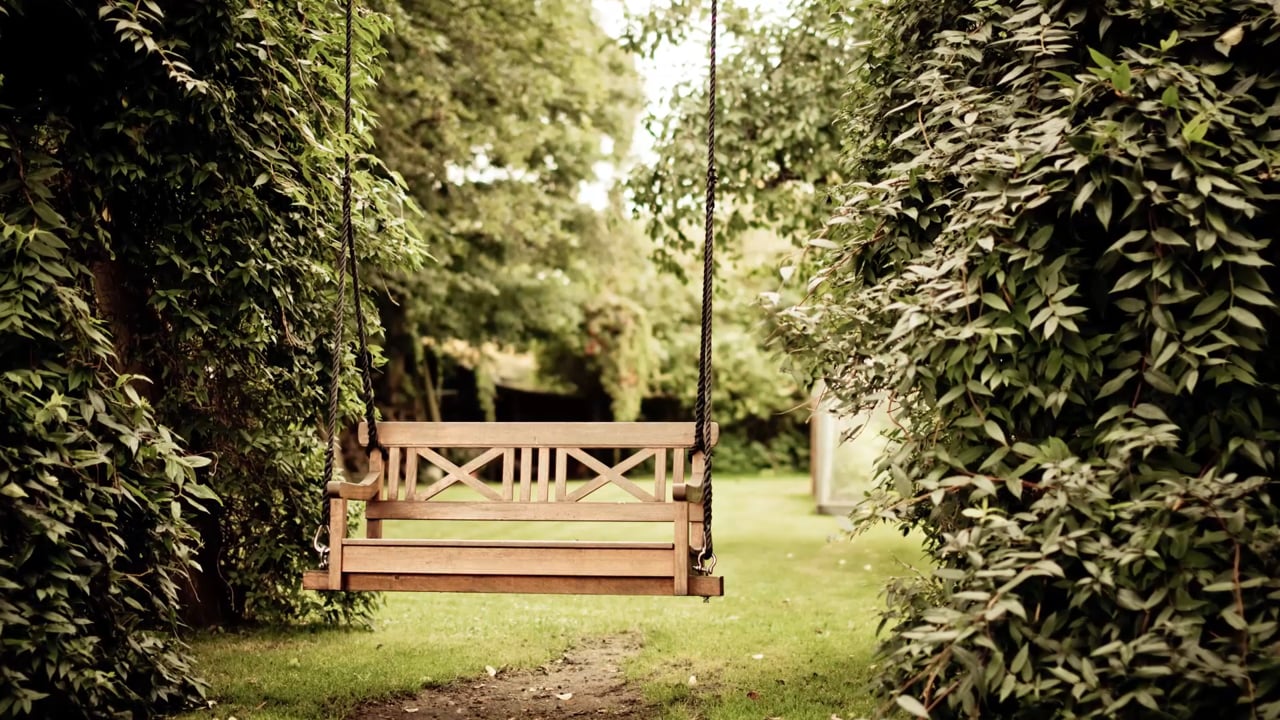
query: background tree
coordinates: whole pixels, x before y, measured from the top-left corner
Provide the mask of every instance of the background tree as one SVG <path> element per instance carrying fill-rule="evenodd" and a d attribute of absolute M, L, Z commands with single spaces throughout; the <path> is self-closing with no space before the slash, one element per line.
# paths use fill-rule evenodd
<path fill-rule="evenodd" d="M 1275 233 L 1279 214 L 1280 21 L 1274 2 L 946 2 L 894 0 L 865 6 L 867 45 L 848 84 L 844 140 L 851 177 L 823 235 L 837 246 L 819 256 L 807 299 L 783 314 L 796 365 L 833 388 L 851 412 L 888 397 L 896 420 L 895 449 L 880 467 L 883 494 L 862 512 L 921 532 L 938 567 L 930 577 L 893 588 L 882 676 L 889 707 L 920 717 L 1280 717 L 1279 521 L 1274 491 L 1280 422 L 1280 370 L 1270 338 L 1277 326 Z"/>
<path fill-rule="evenodd" d="M 584 202 L 583 185 L 596 181 L 598 168 L 620 161 L 628 148 L 640 100 L 639 79 L 629 58 L 596 22 L 590 1 L 564 0 L 533 4 L 519 0 L 463 4 L 438 0 L 403 0 L 386 5 L 395 29 L 387 38 L 386 74 L 379 88 L 377 109 L 383 120 L 377 135 L 378 151 L 403 178 L 425 212 L 420 224 L 437 262 L 420 269 L 387 275 L 388 294 L 380 307 L 396 339 L 383 397 L 393 415 L 439 420 L 435 385 L 451 360 L 440 352 L 446 341 L 458 340 L 474 348 L 489 344 L 525 352 L 584 332 L 586 305 L 604 290 L 598 271 L 613 263 L 609 207 L 598 209 Z"/>

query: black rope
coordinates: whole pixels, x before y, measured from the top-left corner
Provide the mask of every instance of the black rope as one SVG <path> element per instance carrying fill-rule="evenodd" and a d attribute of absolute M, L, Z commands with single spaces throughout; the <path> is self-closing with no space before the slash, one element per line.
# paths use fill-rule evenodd
<path fill-rule="evenodd" d="M 700 359 L 695 416 L 696 434 L 695 443 L 705 460 L 703 483 L 703 546 L 698 556 L 698 567 L 708 573 L 714 565 L 714 553 L 712 531 L 712 503 L 713 497 L 712 474 L 713 459 L 712 426 L 712 335 L 714 260 L 714 230 L 715 194 L 717 183 L 716 159 L 717 67 L 716 49 L 718 18 L 718 0 L 711 0 L 711 28 L 709 46 L 709 67 L 707 143 L 706 205 L 703 262 Z"/>
<path fill-rule="evenodd" d="M 378 439 L 372 379 L 372 359 L 368 348 L 366 324 L 360 300 L 361 296 L 353 220 L 352 160 L 350 150 L 344 154 L 341 183 L 342 209 L 339 246 L 336 259 L 338 289 L 333 318 L 333 341 L 326 423 L 326 448 L 323 480 L 326 486 L 334 479 L 336 458 L 335 441 L 337 437 L 342 366 L 345 337 L 345 298 L 348 270 L 352 278 L 358 341 L 357 361 L 362 374 L 362 391 L 369 434 L 368 452 L 378 449 L 385 453 Z M 343 128 L 345 139 L 350 139 L 353 122 L 353 0 L 345 0 Z M 326 498 L 322 505 L 321 526 L 317 531 L 317 550 L 320 535 L 327 527 L 329 520 L 329 504 Z"/>

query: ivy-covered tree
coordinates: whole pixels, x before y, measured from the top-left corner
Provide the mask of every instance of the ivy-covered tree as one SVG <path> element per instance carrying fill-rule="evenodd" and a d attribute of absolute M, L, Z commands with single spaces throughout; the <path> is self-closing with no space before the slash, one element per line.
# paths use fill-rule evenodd
<path fill-rule="evenodd" d="M 317 430 L 335 294 L 334 262 L 341 155 L 368 142 L 370 117 L 358 106 L 354 137 L 341 133 L 341 12 L 320 0 L 299 3 L 0 0 L 0 435 L 0 716 L 74 717 L 145 716 L 188 697 L 196 687 L 175 634 L 180 597 L 195 622 L 294 618 L 317 612 L 348 616 L 366 606 L 367 599 L 315 599 L 298 590 L 299 571 L 313 562 L 308 540 L 319 516 L 321 442 Z M 360 247 L 372 262 L 411 262 L 416 250 L 392 206 L 401 200 L 396 186 L 371 177 L 363 160 L 355 182 L 362 235 L 377 225 L 381 243 Z M 357 100 L 367 88 L 379 25 L 363 13 L 357 20 Z M 195 467 L 218 500 L 193 481 Z"/>
<path fill-rule="evenodd" d="M 937 566 L 929 578 L 893 587 L 881 675 L 887 711 L 932 718 L 1280 718 L 1280 516 L 1275 488 L 1280 437 L 1280 365 L 1270 334 L 1280 328 L 1276 289 L 1280 211 L 1280 10 L 1273 1 L 886 0 L 862 6 L 867 41 L 850 79 L 843 127 L 851 180 L 821 236 L 828 245 L 808 282 L 809 298 L 783 313 L 796 365 L 827 384 L 853 411 L 887 399 L 895 419 L 894 448 L 881 466 L 882 491 L 862 512 L 921 533 Z"/>

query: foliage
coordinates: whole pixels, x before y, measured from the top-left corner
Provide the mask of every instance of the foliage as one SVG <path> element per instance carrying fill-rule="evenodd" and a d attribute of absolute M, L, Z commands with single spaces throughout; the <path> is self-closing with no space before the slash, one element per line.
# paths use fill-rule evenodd
<path fill-rule="evenodd" d="M 7 361 L 17 369 L 90 363 L 106 387 L 119 389 L 111 367 L 151 378 L 137 390 L 154 410 L 156 428 L 142 410 L 130 409 L 120 433 L 168 439 L 168 428 L 212 462 L 205 478 L 221 500 L 195 521 L 201 534 L 200 571 L 181 586 L 192 622 L 210 623 L 294 618 L 314 613 L 351 618 L 367 610 L 369 598 L 317 597 L 299 591 L 298 573 L 315 561 L 308 542 L 319 517 L 321 445 L 316 431 L 335 295 L 333 258 L 339 207 L 337 183 L 343 152 L 367 142 L 370 116 L 358 105 L 353 138 L 341 134 L 341 13 L 319 0 L 290 6 L 235 1 L 172 5 L 112 0 L 88 3 L 6 1 L 0 24 L 0 61 L 12 148 L 3 159 L 11 176 L 20 156 L 42 157 L 43 202 L 62 220 L 42 217 L 59 243 L 38 251 L 76 270 L 55 276 L 57 297 L 80 293 L 86 323 L 101 320 L 100 339 L 114 348 L 115 363 L 92 358 L 76 345 L 19 351 Z M 358 233 L 367 238 L 375 227 L 384 243 L 359 248 L 368 262 L 411 262 L 416 250 L 394 208 L 404 204 L 397 187 L 371 176 L 372 162 L 359 157 L 356 181 Z M 165 523 L 186 522 L 164 494 L 165 463 L 153 460 L 116 477 L 116 490 L 150 499 L 135 508 L 141 534 L 150 507 L 163 511 Z M 357 101 L 366 85 L 380 24 L 363 15 L 357 22 Z M 177 553 L 183 525 L 173 525 L 170 539 L 145 545 L 158 555 L 149 568 L 146 552 L 132 556 L 138 576 L 167 572 L 161 548 Z M 88 504 L 87 490 L 68 477 L 61 489 L 87 513 L 109 512 Z M 67 402 L 79 413 L 92 384 L 73 375 Z M 31 202 L 7 193 L 5 199 L 17 213 Z M 354 410 L 354 373 L 349 373 L 346 411 Z M 94 590 L 104 596 L 114 587 L 104 583 Z M 94 624 L 113 628 L 110 615 Z"/>
<path fill-rule="evenodd" d="M 894 587 L 881 675 L 890 708 L 933 718 L 1280 717 L 1280 522 L 1274 490 L 1280 422 L 1280 370 L 1269 334 L 1277 328 L 1275 233 L 1280 215 L 1280 71 L 1280 22 L 1273 2 L 988 1 L 893 0 L 865 5 L 869 45 L 852 78 L 845 121 L 849 164 L 857 172 L 823 236 L 837 246 L 821 257 L 808 300 L 784 312 L 797 367 L 825 380 L 853 411 L 889 396 L 900 431 L 881 469 L 883 492 L 863 513 L 921 531 L 939 568 L 931 579 Z"/>
<path fill-rule="evenodd" d="M 148 715 L 153 709 L 176 706 L 204 692 L 176 635 L 179 584 L 191 565 L 194 534 L 187 515 L 213 496 L 196 482 L 194 469 L 207 464 L 206 458 L 185 455 L 168 428 L 157 424 L 151 407 L 138 393 L 143 379 L 114 371 L 112 339 L 93 309 L 92 274 L 82 252 L 97 245 L 97 238 L 74 227 L 75 209 L 64 202 L 69 173 L 59 152 L 67 129 L 23 105 L 24 81 L 8 43 L 0 51 L 0 107 L 7 119 L 0 127 L 0 407 L 0 638 L 0 717 L 89 717 L 91 713 Z M 0 38 L 22 30 L 23 5 L 0 3 Z"/>
<path fill-rule="evenodd" d="M 725 1 L 722 8 L 718 63 L 717 130 L 718 195 L 723 209 L 718 215 L 718 239 L 730 249 L 750 229 L 767 229 L 797 244 L 808 237 L 809 229 L 819 224 L 829 209 L 826 188 L 841 182 L 840 130 L 831 109 L 840 106 L 846 70 L 844 62 L 858 38 L 828 31 L 837 21 L 820 2 L 792 2 L 785 13 L 764 17 Z M 692 245 L 684 230 L 703 225 L 702 181 L 706 168 L 707 85 L 700 73 L 695 80 L 680 84 L 662 112 L 646 120 L 646 126 L 655 136 L 657 161 L 630 175 L 627 188 L 645 214 L 649 233 L 667 253 L 688 249 Z M 704 44 L 709 20 L 704 2 L 656 3 L 648 13 L 633 20 L 628 36 L 629 46 L 647 57 L 662 57 L 676 43 Z"/>

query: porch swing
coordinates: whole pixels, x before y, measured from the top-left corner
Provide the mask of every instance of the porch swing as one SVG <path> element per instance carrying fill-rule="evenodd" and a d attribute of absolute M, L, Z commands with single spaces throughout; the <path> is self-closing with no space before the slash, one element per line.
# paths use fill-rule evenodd
<path fill-rule="evenodd" d="M 328 397 L 323 513 L 313 541 L 320 558 L 320 569 L 303 573 L 303 588 L 322 591 L 395 591 L 622 595 L 723 596 L 723 579 L 712 574 L 716 563 L 712 534 L 712 455 L 719 429 L 711 419 L 713 225 L 716 178 L 715 158 L 717 1 L 712 0 L 707 138 L 706 212 L 702 278 L 701 341 L 694 422 L 377 422 L 352 223 L 351 159 L 346 156 L 341 186 L 343 209 L 338 265 L 339 301 L 335 308 L 333 362 Z M 389 520 L 591 522 L 655 523 L 671 526 L 671 542 L 418 539 L 383 538 L 383 522 Z M 365 417 L 357 435 L 369 458 L 367 474 L 357 482 L 333 479 L 347 274 L 352 280 Z M 352 117 L 352 0 L 346 0 L 344 128 L 350 134 Z M 347 510 L 349 501 L 365 502 L 366 537 L 347 537 Z M 634 498 L 627 502 L 602 502 L 589 498 L 608 485 Z M 596 475 L 583 484 L 568 483 L 568 468 L 572 460 Z M 631 452 L 623 461 L 609 466 L 588 451 L 606 449 Z M 424 486 L 418 483 L 421 462 L 436 467 L 444 476 Z M 652 459 L 653 477 L 637 483 L 625 475 Z M 501 487 L 484 482 L 478 472 L 497 462 Z M 460 466 L 448 457 L 453 450 L 481 451 Z M 454 499 L 460 492 L 470 492 L 469 500 Z"/>

